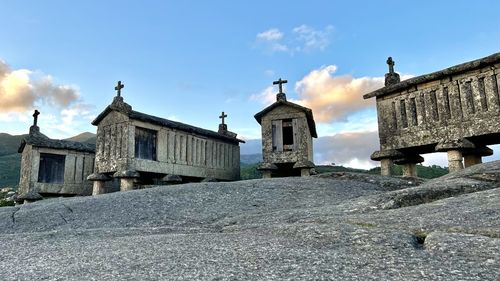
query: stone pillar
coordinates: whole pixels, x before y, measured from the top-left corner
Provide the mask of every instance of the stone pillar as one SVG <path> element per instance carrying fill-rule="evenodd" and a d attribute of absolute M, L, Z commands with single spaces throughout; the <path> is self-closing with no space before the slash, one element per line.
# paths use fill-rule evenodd
<path fill-rule="evenodd" d="M 417 177 L 416 164 L 417 163 L 407 163 L 402 165 L 402 176 L 405 177 Z"/>
<path fill-rule="evenodd" d="M 273 170 L 277 170 L 278 168 L 275 164 L 271 163 L 266 163 L 266 162 L 259 164 L 258 168 L 256 169 L 262 172 L 262 178 L 271 178 L 272 176 L 272 172 Z"/>
<path fill-rule="evenodd" d="M 404 154 L 396 150 L 382 150 L 380 151 L 376 151 L 372 153 L 371 158 L 374 161 L 380 161 L 381 163 L 381 175 L 386 176 L 391 176 L 395 159 L 399 159 L 404 157 Z"/>
<path fill-rule="evenodd" d="M 105 187 L 105 183 L 106 181 L 110 181 L 111 179 L 110 177 L 104 174 L 100 173 L 93 173 L 87 177 L 87 180 L 92 181 L 93 181 L 93 190 L 92 195 L 97 195 L 106 193 Z"/>
<path fill-rule="evenodd" d="M 478 155 L 465 155 L 463 156 L 464 160 L 464 167 L 466 168 L 477 164 L 481 164 L 482 162 L 482 157 Z"/>
<path fill-rule="evenodd" d="M 459 171 L 463 169 L 462 156 L 462 154 L 460 150 L 449 150 L 447 151 L 448 159 L 448 168 L 450 173 Z"/>
<path fill-rule="evenodd" d="M 385 158 L 380 160 L 381 164 L 381 175 L 384 176 L 391 176 L 394 163 L 393 165 L 393 160 L 389 158 Z"/>
<path fill-rule="evenodd" d="M 462 170 L 464 167 L 462 162 L 463 158 L 462 151 L 472 151 L 476 148 L 474 144 L 468 140 L 464 138 L 465 139 L 451 140 L 446 140 L 441 142 L 436 145 L 435 150 L 438 151 L 446 151 L 448 156 L 448 168 L 450 173 L 456 172 Z"/>
<path fill-rule="evenodd" d="M 301 171 L 301 177 L 311 176 L 310 175 L 310 168 L 302 168 Z"/>
<path fill-rule="evenodd" d="M 260 171 L 262 172 L 262 178 L 271 178 L 272 176 L 271 177 L 272 171 L 270 170 L 264 170 Z"/>
<path fill-rule="evenodd" d="M 464 158 L 464 164 L 465 168 L 478 164 L 482 163 L 482 157 L 487 156 L 493 155 L 493 151 L 489 148 L 485 146 L 481 146 L 474 149 L 468 150 L 463 150 L 462 154 Z"/>
<path fill-rule="evenodd" d="M 97 195 L 106 193 L 105 192 L 105 182 L 103 181 L 94 181 L 93 184 L 93 190 L 92 195 Z"/>
<path fill-rule="evenodd" d="M 316 166 L 311 161 L 307 160 L 300 160 L 295 163 L 293 167 L 295 169 L 300 169 L 301 175 L 303 177 L 310 176 L 310 169 L 314 168 Z"/>
<path fill-rule="evenodd" d="M 140 175 L 137 171 L 133 170 L 128 170 L 124 171 L 121 171 L 117 172 L 112 176 L 119 178 L 120 178 L 120 191 L 126 191 L 133 190 L 134 188 L 134 181 L 135 179 L 140 177 Z"/>
<path fill-rule="evenodd" d="M 134 178 L 122 178 L 124 177 L 120 178 L 120 191 L 126 191 L 133 190 L 134 188 Z"/>
<path fill-rule="evenodd" d="M 424 158 L 417 154 L 405 154 L 404 157 L 396 160 L 394 162 L 399 165 L 402 165 L 402 172 L 403 172 L 402 176 L 405 177 L 417 177 L 418 175 L 417 176 L 416 164 L 424 161 Z"/>

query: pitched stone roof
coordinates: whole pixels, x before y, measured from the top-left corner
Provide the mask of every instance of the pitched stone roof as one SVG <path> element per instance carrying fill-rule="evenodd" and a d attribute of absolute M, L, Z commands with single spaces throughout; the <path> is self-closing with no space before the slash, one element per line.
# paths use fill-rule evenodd
<path fill-rule="evenodd" d="M 306 115 L 307 120 L 309 129 L 312 137 L 317 138 L 317 135 L 315 123 L 313 116 L 312 110 L 294 103 L 283 100 L 279 100 L 264 109 L 256 114 L 254 116 L 258 123 L 261 124 L 261 118 L 274 109 L 280 106 L 288 106 L 304 112 Z"/>
<path fill-rule="evenodd" d="M 97 126 L 110 112 L 115 111 L 119 112 L 127 116 L 131 119 L 145 122 L 162 126 L 187 132 L 194 133 L 212 138 L 218 139 L 234 143 L 239 143 L 237 142 L 245 143 L 244 141 L 239 139 L 235 138 L 213 131 L 178 122 L 132 110 L 131 106 L 124 102 L 122 97 L 115 97 L 112 103 L 92 121 L 92 125 Z"/>
<path fill-rule="evenodd" d="M 51 139 L 39 132 L 33 132 L 21 140 L 20 146 L 17 152 L 22 153 L 26 144 L 36 146 L 34 147 L 39 147 L 57 149 L 64 149 L 84 152 L 95 153 L 95 144 L 90 144 L 72 141 L 67 140 L 63 140 Z"/>
<path fill-rule="evenodd" d="M 414 86 L 420 84 L 444 78 L 452 75 L 456 75 L 467 71 L 479 68 L 500 62 L 500 52 L 483 58 L 468 62 L 457 65 L 435 72 L 428 74 L 423 75 L 402 81 L 396 84 L 391 85 L 374 91 L 366 94 L 362 98 L 367 99 L 374 97 L 379 97 L 396 92 L 401 91 Z"/>

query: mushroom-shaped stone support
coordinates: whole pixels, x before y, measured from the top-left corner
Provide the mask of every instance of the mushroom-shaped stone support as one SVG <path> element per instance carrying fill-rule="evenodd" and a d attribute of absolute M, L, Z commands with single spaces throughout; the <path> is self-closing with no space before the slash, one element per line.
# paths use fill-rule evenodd
<path fill-rule="evenodd" d="M 381 175 L 385 176 L 389 176 L 392 175 L 392 171 L 393 163 L 394 159 L 399 159 L 404 157 L 404 154 L 396 150 L 383 150 L 381 151 L 376 151 L 372 153 L 371 158 L 372 160 L 381 162 Z"/>
<path fill-rule="evenodd" d="M 315 166 L 313 162 L 306 160 L 300 160 L 302 161 L 297 161 L 293 166 L 294 169 L 300 169 L 301 171 L 301 176 L 310 176 L 310 172 L 311 168 L 314 168 Z"/>
<path fill-rule="evenodd" d="M 460 139 L 458 140 L 449 140 L 443 141 L 437 144 L 435 148 L 436 151 L 440 152 L 444 151 L 447 152 L 448 158 L 448 168 L 450 173 L 459 171 L 463 169 L 463 161 L 462 163 L 463 156 L 461 152 L 474 149 L 475 145 L 471 142 L 466 139 Z"/>
<path fill-rule="evenodd" d="M 105 182 L 108 181 L 112 180 L 112 178 L 104 174 L 100 173 L 93 173 L 87 177 L 87 180 L 92 181 L 93 181 L 93 190 L 92 195 L 97 195 L 106 193 L 105 190 Z"/>
<path fill-rule="evenodd" d="M 262 163 L 260 163 L 256 169 L 262 172 L 262 177 L 265 178 L 271 178 L 272 171 L 278 170 L 278 168 L 275 164 L 266 162 Z"/>
<path fill-rule="evenodd" d="M 204 178 L 201 182 L 217 182 L 219 181 L 215 178 L 211 177 L 206 177 L 208 178 Z"/>
<path fill-rule="evenodd" d="M 27 193 L 19 195 L 16 199 L 16 202 L 19 203 L 25 203 L 23 204 L 34 202 L 40 200 L 44 199 L 43 198 L 39 193 L 33 190 L 31 190 L 27 192 Z"/>
<path fill-rule="evenodd" d="M 133 190 L 134 188 L 134 179 L 138 178 L 141 176 L 140 175 L 137 171 L 133 170 L 126 170 L 124 171 L 119 171 L 114 173 L 113 177 L 120 178 L 120 191 L 126 191 Z"/>
<path fill-rule="evenodd" d="M 464 164 L 465 168 L 478 164 L 482 163 L 482 157 L 489 156 L 493 155 L 493 150 L 485 146 L 481 147 L 478 147 L 474 149 L 467 149 L 462 152 L 462 154 L 464 158 Z"/>
<path fill-rule="evenodd" d="M 402 166 L 403 177 L 417 177 L 416 164 L 424 161 L 424 158 L 419 155 L 415 154 L 411 154 L 413 155 L 405 155 L 403 156 L 405 157 L 394 160 L 394 163 Z"/>
<path fill-rule="evenodd" d="M 165 176 L 160 180 L 164 183 L 168 185 L 180 184 L 183 181 L 181 176 L 177 175 L 169 174 Z"/>

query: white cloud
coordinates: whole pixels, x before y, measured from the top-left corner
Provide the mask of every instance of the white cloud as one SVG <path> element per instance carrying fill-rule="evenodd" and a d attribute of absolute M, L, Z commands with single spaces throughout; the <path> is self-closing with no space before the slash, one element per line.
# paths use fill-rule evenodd
<path fill-rule="evenodd" d="M 333 65 L 328 65 L 312 71 L 295 84 L 295 90 L 299 96 L 298 103 L 303 105 L 312 109 L 316 121 L 325 123 L 343 120 L 350 114 L 371 107 L 375 107 L 373 99 L 363 100 L 362 95 L 384 86 L 384 77 L 367 77 L 355 78 L 350 75 L 334 76 L 334 74 L 337 70 L 337 66 Z"/>
<path fill-rule="evenodd" d="M 30 111 L 35 107 L 35 103 L 38 102 L 52 106 L 63 108 L 78 100 L 79 94 L 75 88 L 67 85 L 56 85 L 51 76 L 43 74 L 26 69 L 11 70 L 9 66 L 4 61 L 0 60 L 0 101 L 0 110 L 4 113 L 11 113 L 15 112 L 20 113 Z"/>
<path fill-rule="evenodd" d="M 265 40 L 270 41 L 275 41 L 280 40 L 283 38 L 284 34 L 276 28 L 272 28 L 268 30 L 257 34 L 257 39 Z"/>
<path fill-rule="evenodd" d="M 320 137 L 314 141 L 314 159 L 316 164 L 329 164 L 334 163 L 337 165 L 341 165 L 356 168 L 372 168 L 378 165 L 378 162 L 370 161 L 370 156 L 374 151 L 379 149 L 378 131 L 365 131 L 363 132 L 351 132 L 339 133 L 332 136 L 328 136 Z"/>
<path fill-rule="evenodd" d="M 288 36 L 277 28 L 272 28 L 262 32 L 258 33 L 257 32 L 255 45 L 259 48 L 271 53 L 278 52 L 284 52 L 292 55 L 298 52 L 308 52 L 316 50 L 324 50 L 329 46 L 331 35 L 334 29 L 330 24 L 323 29 L 318 30 L 307 25 L 303 24 L 292 29 Z"/>
<path fill-rule="evenodd" d="M 94 111 L 92 106 L 84 103 L 80 96 L 76 87 L 69 85 L 57 85 L 52 77 L 41 72 L 25 69 L 11 70 L 8 64 L 0 60 L 0 122 L 5 123 L 1 126 L 6 130 L 17 132 L 28 132 L 28 126 L 32 124 L 32 113 L 35 108 L 41 112 L 38 124 L 42 132 L 53 138 L 64 138 L 69 137 L 80 132 L 80 128 L 91 128 L 89 123 L 95 116 Z M 14 124 L 16 124 L 19 128 L 14 128 Z M 19 127 L 19 123 L 24 123 Z M 27 126 L 24 130 L 24 125 Z"/>
<path fill-rule="evenodd" d="M 283 33 L 276 28 L 272 28 L 268 30 L 257 34 L 256 37 L 256 45 L 271 52 L 286 52 L 288 51 L 288 47 L 284 44 L 281 42 L 284 36 L 284 33 Z"/>
<path fill-rule="evenodd" d="M 259 102 L 264 105 L 269 105 L 275 102 L 276 100 L 276 94 L 275 90 L 273 86 L 269 86 L 259 93 L 251 95 L 250 98 L 251 101 L 255 101 Z"/>
<path fill-rule="evenodd" d="M 309 26 L 305 25 L 301 25 L 293 29 L 293 32 L 297 41 L 299 41 L 299 45 L 296 48 L 296 50 L 301 51 L 307 51 L 305 52 L 311 51 L 317 49 L 321 50 L 325 50 L 330 43 L 330 35 L 334 30 L 333 26 L 329 25 L 322 30 L 317 30 Z"/>

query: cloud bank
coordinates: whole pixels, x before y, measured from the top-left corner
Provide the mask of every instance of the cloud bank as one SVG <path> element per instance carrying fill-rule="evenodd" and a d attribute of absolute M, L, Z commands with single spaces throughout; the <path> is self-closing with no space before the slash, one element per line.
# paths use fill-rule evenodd
<path fill-rule="evenodd" d="M 295 90 L 299 98 L 296 102 L 313 110 L 315 120 L 320 123 L 326 123 L 344 120 L 346 116 L 360 110 L 375 106 L 374 99 L 364 100 L 362 95 L 384 86 L 384 77 L 367 77 L 355 78 L 350 75 L 334 76 L 338 66 L 332 65 L 328 65 L 312 71 L 295 84 Z"/>
<path fill-rule="evenodd" d="M 369 169 L 379 165 L 379 163 L 370 160 L 370 156 L 374 151 L 379 149 L 379 145 L 378 132 L 372 131 L 363 132 L 341 133 L 329 136 L 320 137 L 314 141 L 314 159 L 316 164 L 328 164 L 335 163 L 336 165 L 340 165 L 359 168 Z"/>
<path fill-rule="evenodd" d="M 4 113 L 20 113 L 32 110 L 37 102 L 51 106 L 63 108 L 68 106 L 79 99 L 79 94 L 73 87 L 65 85 L 56 85 L 53 81 L 52 77 L 48 75 L 42 75 L 27 69 L 12 70 L 4 61 L 0 60 L 0 111 Z"/>

